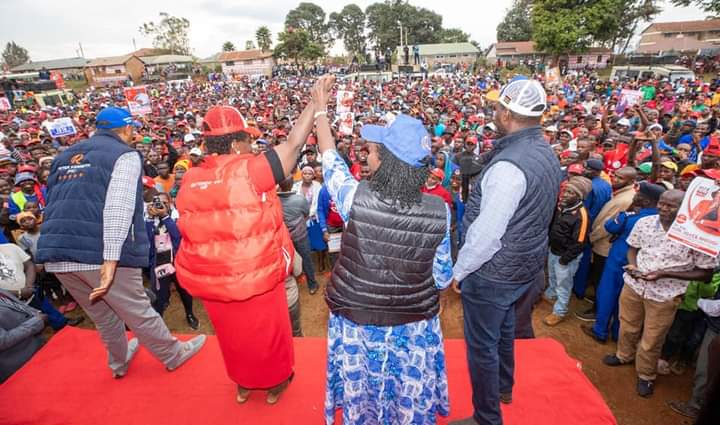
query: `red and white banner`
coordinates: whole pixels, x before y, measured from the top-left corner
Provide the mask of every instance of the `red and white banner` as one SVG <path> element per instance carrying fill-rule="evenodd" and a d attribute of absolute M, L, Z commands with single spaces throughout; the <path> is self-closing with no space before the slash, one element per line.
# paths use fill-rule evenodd
<path fill-rule="evenodd" d="M 706 254 L 715 257 L 720 253 L 720 188 L 712 179 L 697 177 L 691 182 L 676 218 L 667 234 L 668 238 L 678 242 L 692 249 Z"/>
<path fill-rule="evenodd" d="M 139 86 L 135 87 L 128 87 L 124 88 L 124 93 L 128 104 L 129 110 L 132 115 L 146 115 L 152 113 L 152 109 L 149 95 L 145 86 Z"/>

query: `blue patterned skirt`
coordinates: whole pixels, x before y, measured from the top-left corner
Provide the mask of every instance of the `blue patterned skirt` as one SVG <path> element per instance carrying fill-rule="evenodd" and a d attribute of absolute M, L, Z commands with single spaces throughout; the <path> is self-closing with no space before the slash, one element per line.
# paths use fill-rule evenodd
<path fill-rule="evenodd" d="M 347 425 L 379 424 L 396 425 L 413 425 L 436 424 L 436 415 L 448 416 L 449 412 L 449 396 L 442 333 L 438 317 L 404 325 L 383 327 L 359 325 L 341 316 L 331 313 L 328 325 L 328 364 L 325 406 L 325 418 L 328 425 L 334 424 L 335 409 L 343 408 L 343 423 Z"/>

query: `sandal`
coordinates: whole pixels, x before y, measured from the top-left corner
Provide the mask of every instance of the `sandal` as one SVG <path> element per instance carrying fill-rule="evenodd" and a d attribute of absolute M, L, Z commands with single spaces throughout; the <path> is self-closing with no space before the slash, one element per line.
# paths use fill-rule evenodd
<path fill-rule="evenodd" d="M 241 404 L 245 403 L 249 398 L 250 396 L 250 390 L 238 386 L 237 390 L 237 394 L 236 401 Z"/>
<path fill-rule="evenodd" d="M 294 371 L 287 380 L 275 387 L 269 390 L 266 399 L 267 404 L 273 405 L 278 402 L 282 393 L 287 389 L 289 385 L 292 381 L 294 377 Z"/>

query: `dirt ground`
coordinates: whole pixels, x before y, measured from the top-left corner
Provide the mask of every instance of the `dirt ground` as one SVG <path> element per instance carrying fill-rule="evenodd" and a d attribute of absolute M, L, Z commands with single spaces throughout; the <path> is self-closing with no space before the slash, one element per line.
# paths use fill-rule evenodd
<path fill-rule="evenodd" d="M 658 378 L 654 396 L 649 399 L 643 399 L 635 394 L 636 375 L 632 366 L 611 369 L 603 365 L 601 360 L 604 355 L 615 351 L 615 343 L 611 342 L 605 345 L 598 344 L 582 333 L 580 326 L 581 322 L 573 316 L 552 329 L 542 324 L 542 318 L 551 312 L 551 306 L 541 302 L 536 308 L 532 317 L 536 336 L 554 338 L 564 345 L 569 355 L 581 362 L 583 371 L 598 389 L 611 409 L 620 425 L 683 425 L 692 423 L 668 409 L 667 400 L 679 399 L 684 400 L 688 398 L 692 389 L 692 368 L 682 376 L 662 376 Z M 306 336 L 325 337 L 328 315 L 328 310 L 321 291 L 311 297 L 305 285 L 301 284 L 300 291 L 303 331 Z M 455 292 L 447 291 L 444 311 L 440 314 L 445 338 L 463 338 L 463 316 L 461 300 Z M 195 333 L 186 323 L 183 309 L 176 292 L 173 291 L 170 307 L 165 314 L 165 319 L 171 331 L 177 333 Z M 199 332 L 212 334 L 214 331 L 200 302 L 196 301 L 194 309 L 200 323 Z M 571 311 L 582 311 L 588 307 L 583 301 L 573 300 L 571 304 Z M 320 282 L 324 284 L 330 274 L 325 273 L 318 276 Z M 87 318 L 81 327 L 92 328 L 92 323 Z M 74 317 L 82 314 L 79 309 L 67 315 Z"/>

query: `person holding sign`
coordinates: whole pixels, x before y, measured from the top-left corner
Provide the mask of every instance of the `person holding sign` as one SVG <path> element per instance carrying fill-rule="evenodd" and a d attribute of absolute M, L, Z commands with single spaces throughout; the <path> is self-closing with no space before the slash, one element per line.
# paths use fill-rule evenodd
<path fill-rule="evenodd" d="M 373 172 L 371 180 L 358 182 L 336 150 L 325 107 L 334 81 L 334 77 L 324 77 L 312 93 L 325 181 L 339 213 L 346 225 L 341 244 L 340 254 L 326 291 L 326 301 L 331 311 L 328 326 L 328 366 L 325 418 L 327 424 L 333 424 L 336 409 L 343 408 L 343 423 L 391 423 L 401 425 L 436 422 L 436 414 L 447 416 L 449 412 L 448 386 L 439 316 L 439 291 L 448 287 L 452 279 L 452 264 L 450 250 L 450 211 L 441 198 L 420 192 L 430 173 L 430 137 L 421 121 L 400 114 L 389 127 L 366 125 L 361 128 L 361 136 L 369 142 L 368 163 Z M 384 373 L 376 364 L 386 364 L 398 373 Z"/>
<path fill-rule="evenodd" d="M 628 237 L 628 262 L 624 275 L 625 285 L 621 292 L 619 306 L 620 328 L 617 352 L 602 359 L 606 365 L 614 367 L 634 362 L 638 378 L 636 392 L 643 397 L 650 397 L 654 391 L 658 360 L 665 337 L 671 326 L 677 309 L 690 280 L 710 282 L 714 270 L 720 263 L 719 259 L 691 249 L 667 237 L 667 233 L 676 217 L 682 203 L 685 192 L 678 190 L 668 190 L 661 195 L 657 205 L 658 214 L 639 219 Z"/>

